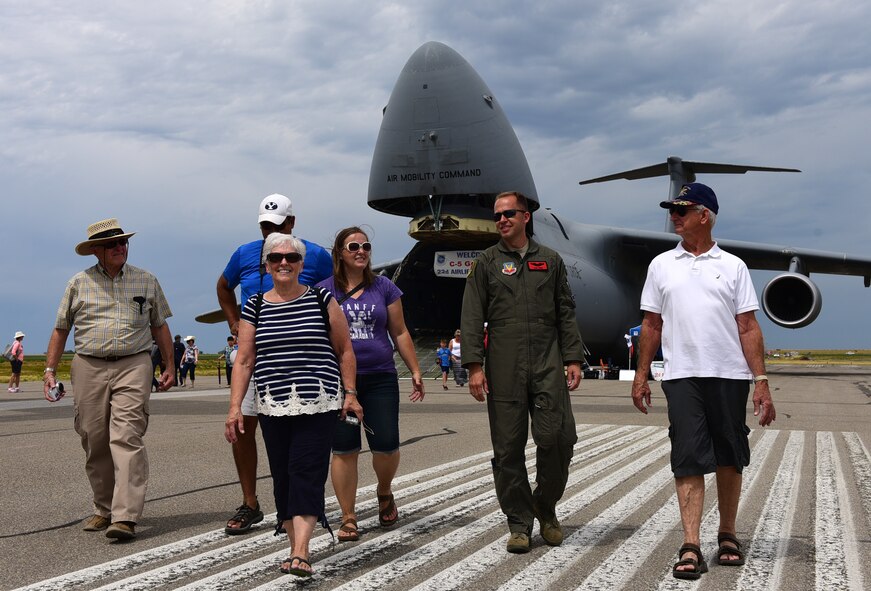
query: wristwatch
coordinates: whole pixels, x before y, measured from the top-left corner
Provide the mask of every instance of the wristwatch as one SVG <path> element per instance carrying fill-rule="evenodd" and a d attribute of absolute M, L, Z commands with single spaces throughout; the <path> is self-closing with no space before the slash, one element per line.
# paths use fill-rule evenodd
<path fill-rule="evenodd" d="M 763 381 L 768 381 L 768 376 L 764 374 L 756 375 L 753 379 L 754 383 L 757 383 Z"/>
<path fill-rule="evenodd" d="M 49 372 L 54 373 L 56 373 L 54 368 L 50 367 L 46 367 L 44 371 L 44 374 Z"/>

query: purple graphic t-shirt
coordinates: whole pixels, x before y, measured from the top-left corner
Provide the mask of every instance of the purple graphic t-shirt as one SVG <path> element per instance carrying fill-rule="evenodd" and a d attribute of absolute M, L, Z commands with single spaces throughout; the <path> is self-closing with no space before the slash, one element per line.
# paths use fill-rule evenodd
<path fill-rule="evenodd" d="M 353 349 L 356 359 L 358 374 L 368 374 L 385 372 L 396 373 L 393 357 L 393 345 L 388 337 L 387 322 L 388 314 L 387 307 L 402 296 L 402 292 L 386 277 L 376 275 L 375 282 L 370 287 L 366 288 L 358 298 L 352 297 L 345 300 L 341 305 L 349 325 Z M 327 289 L 339 300 L 346 294 L 337 290 L 333 276 L 316 284 Z"/>

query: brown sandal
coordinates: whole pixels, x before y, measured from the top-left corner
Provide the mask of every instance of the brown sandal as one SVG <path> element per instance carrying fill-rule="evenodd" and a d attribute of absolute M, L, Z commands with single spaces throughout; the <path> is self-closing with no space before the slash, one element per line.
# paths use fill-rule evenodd
<path fill-rule="evenodd" d="M 356 519 L 351 517 L 343 519 L 339 532 L 338 538 L 339 542 L 352 542 L 360 540 L 360 536 Z"/>
<path fill-rule="evenodd" d="M 387 528 L 393 526 L 396 522 L 398 518 L 398 512 L 394 500 L 394 496 L 392 493 L 387 495 L 377 495 L 379 506 L 379 522 L 382 527 Z M 387 503 L 386 507 L 382 510 L 380 507 L 382 503 Z M 397 514 L 391 520 L 390 516 L 395 513 Z"/>

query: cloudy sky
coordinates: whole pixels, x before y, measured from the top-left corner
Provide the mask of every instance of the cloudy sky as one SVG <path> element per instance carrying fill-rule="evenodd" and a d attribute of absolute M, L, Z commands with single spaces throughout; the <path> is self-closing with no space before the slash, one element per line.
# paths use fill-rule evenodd
<path fill-rule="evenodd" d="M 406 220 L 373 211 L 366 205 L 369 167 L 383 109 L 403 64 L 422 43 L 441 40 L 472 63 L 502 104 L 526 152 L 542 204 L 572 218 L 590 223 L 661 230 L 665 219 L 655 204 L 667 195 L 667 181 L 659 179 L 578 187 L 579 180 L 664 161 L 669 154 L 693 160 L 800 168 L 803 173 L 703 177 L 721 196 L 717 236 L 869 256 L 871 97 L 871 4 L 852 0 L 753 2 L 747 0 L 482 2 L 283 1 L 242 0 L 125 2 L 10 0 L 0 3 L 0 182 L 5 249 L 0 286 L 0 339 L 4 345 L 18 329 L 27 333 L 26 351 L 45 350 L 60 296 L 69 277 L 94 261 L 73 253 L 90 222 L 117 216 L 125 230 L 135 230 L 129 261 L 157 274 L 173 307 L 172 333 L 197 334 L 202 350 L 221 348 L 227 328 L 195 324 L 194 315 L 217 307 L 214 284 L 236 245 L 258 237 L 255 209 L 263 196 L 277 191 L 293 198 L 299 235 L 326 245 L 341 226 L 370 224 L 376 262 L 401 258 L 411 246 Z M 767 347 L 871 347 L 871 294 L 859 278 L 814 276 L 824 295 L 819 319 L 807 329 L 787 331 L 762 320 Z M 754 273 L 758 291 L 772 274 Z"/>

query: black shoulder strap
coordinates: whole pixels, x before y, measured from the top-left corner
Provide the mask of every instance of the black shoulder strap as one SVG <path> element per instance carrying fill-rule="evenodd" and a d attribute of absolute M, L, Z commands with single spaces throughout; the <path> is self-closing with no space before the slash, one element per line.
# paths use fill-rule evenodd
<path fill-rule="evenodd" d="M 326 295 L 327 291 L 323 288 L 318 287 L 314 288 L 316 297 L 320 308 L 322 317 L 326 327 L 328 334 L 330 331 L 330 323 L 329 318 L 328 305 L 326 301 Z"/>
<path fill-rule="evenodd" d="M 363 283 L 360 283 L 340 298 L 337 298 L 337 302 L 339 305 L 343 304 L 346 300 L 352 296 L 357 292 L 363 287 Z"/>

